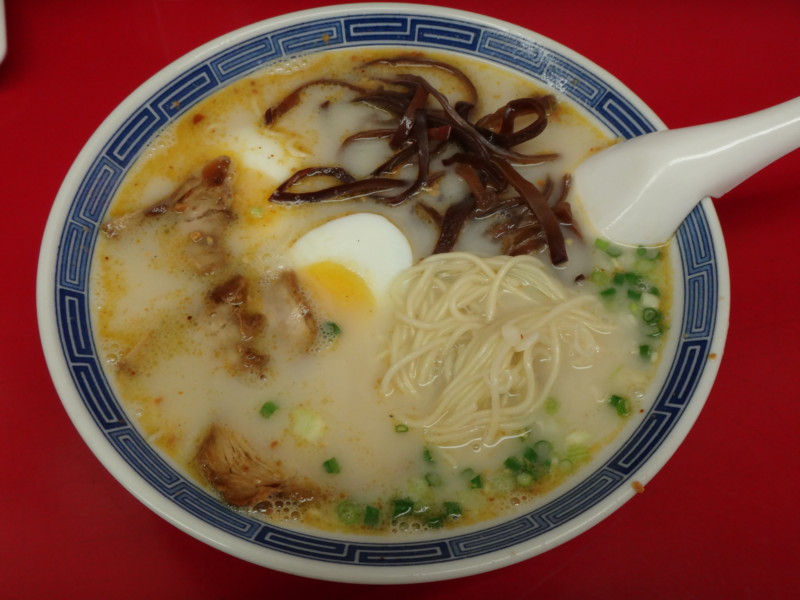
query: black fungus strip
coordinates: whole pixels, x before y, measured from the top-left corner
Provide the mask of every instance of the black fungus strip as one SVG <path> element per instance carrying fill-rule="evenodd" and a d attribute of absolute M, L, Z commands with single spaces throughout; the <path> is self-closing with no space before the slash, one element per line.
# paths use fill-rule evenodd
<path fill-rule="evenodd" d="M 410 133 L 414 127 L 416 117 L 419 111 L 424 114 L 424 108 L 427 101 L 428 95 L 425 89 L 418 86 L 403 115 L 397 128 L 390 142 L 391 148 L 400 148 L 408 141 Z"/>
<path fill-rule="evenodd" d="M 361 87 L 346 81 L 337 79 L 317 79 L 303 84 L 296 88 L 276 105 L 267 109 L 264 116 L 264 122 L 267 126 L 271 126 L 282 116 L 297 105 L 300 101 L 303 91 L 310 87 L 322 85 L 343 87 L 352 90 L 359 94 L 365 94 L 367 90 Z"/>
<path fill-rule="evenodd" d="M 420 108 L 415 113 L 413 120 L 413 132 L 416 143 L 417 153 L 417 176 L 412 184 L 405 190 L 396 196 L 385 198 L 386 203 L 392 206 L 400 205 L 416 194 L 428 184 L 429 168 L 430 162 L 427 118 L 425 110 Z"/>
<path fill-rule="evenodd" d="M 508 183 L 506 178 L 502 172 L 490 159 L 467 153 L 456 153 L 443 160 L 444 166 L 457 165 L 469 165 L 480 176 L 481 180 L 485 186 L 497 192 L 501 192 L 507 187 Z"/>
<path fill-rule="evenodd" d="M 412 95 L 406 92 L 399 92 L 392 90 L 379 89 L 358 97 L 352 101 L 361 103 L 376 109 L 386 112 L 395 117 L 399 117 L 405 112 L 405 108 Z"/>
<path fill-rule="evenodd" d="M 493 144 L 508 149 L 535 138 L 543 132 L 548 122 L 548 115 L 554 103 L 554 97 L 549 96 L 520 98 L 512 100 L 495 112 L 484 117 L 476 123 L 476 128 Z M 531 114 L 536 114 L 536 119 L 520 130 L 515 130 L 516 119 Z"/>
<path fill-rule="evenodd" d="M 466 91 L 466 95 L 467 99 L 461 101 L 473 105 L 477 104 L 478 95 L 477 90 L 469 77 L 459 69 L 450 64 L 432 59 L 422 57 L 410 56 L 398 56 L 400 57 L 382 58 L 368 62 L 365 66 L 376 64 L 381 64 L 396 67 L 424 67 L 433 68 L 444 71 L 455 77 Z"/>
<path fill-rule="evenodd" d="M 476 169 L 472 165 L 465 163 L 456 163 L 455 170 L 459 177 L 466 182 L 472 195 L 475 199 L 475 208 L 476 212 L 485 213 L 497 204 L 497 196 L 494 189 L 485 185 Z"/>
<path fill-rule="evenodd" d="M 402 180 L 379 178 L 357 180 L 340 167 L 312 167 L 297 172 L 277 188 L 270 198 L 271 201 L 281 203 L 291 203 L 341 201 L 389 191 L 406 184 Z M 344 183 L 322 189 L 308 192 L 296 192 L 289 189 L 305 179 L 321 176 L 335 178 Z"/>
<path fill-rule="evenodd" d="M 523 177 L 506 161 L 499 157 L 495 157 L 494 161 L 504 174 L 509 182 L 525 200 L 544 231 L 551 261 L 555 265 L 560 265 L 567 261 L 567 256 L 565 239 L 553 210 L 549 207 L 545 198 L 536 186 Z"/>
<path fill-rule="evenodd" d="M 470 195 L 460 201 L 449 206 L 445 212 L 440 228 L 440 233 L 434 249 L 433 254 L 443 253 L 452 251 L 467 221 L 472 215 L 475 209 L 476 201 L 474 196 Z"/>
<path fill-rule="evenodd" d="M 372 172 L 372 176 L 386 175 L 395 173 L 404 167 L 412 163 L 414 157 L 418 155 L 417 142 L 411 142 L 402 149 L 397 152 L 385 162 L 380 165 Z"/>
<path fill-rule="evenodd" d="M 345 147 L 357 141 L 383 139 L 390 139 L 395 133 L 395 128 L 383 128 L 381 129 L 376 129 L 359 132 L 349 136 L 342 142 L 341 146 Z"/>

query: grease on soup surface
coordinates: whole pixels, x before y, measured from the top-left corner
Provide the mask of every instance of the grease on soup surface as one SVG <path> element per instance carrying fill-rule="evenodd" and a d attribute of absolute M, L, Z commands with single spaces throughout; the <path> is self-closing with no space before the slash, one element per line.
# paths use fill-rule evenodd
<path fill-rule="evenodd" d="M 441 54 L 407 56 L 388 49 L 330 53 L 289 61 L 239 81 L 196 105 L 154 141 L 128 176 L 113 202 L 96 249 L 93 270 L 94 323 L 99 345 L 118 394 L 149 440 L 230 505 L 268 517 L 328 529 L 382 533 L 455 526 L 513 513 L 569 478 L 650 402 L 647 391 L 657 365 L 670 302 L 666 248 L 621 248 L 581 233 L 568 208 L 564 176 L 588 153 L 612 142 L 565 102 L 517 75 L 483 63 Z M 558 259 L 538 201 L 544 202 L 570 260 Z"/>

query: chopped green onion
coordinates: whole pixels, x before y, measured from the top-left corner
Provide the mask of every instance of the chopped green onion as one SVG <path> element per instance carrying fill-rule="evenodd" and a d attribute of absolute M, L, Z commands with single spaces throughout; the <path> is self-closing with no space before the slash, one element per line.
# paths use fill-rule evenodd
<path fill-rule="evenodd" d="M 429 528 L 434 529 L 442 527 L 444 524 L 444 516 L 440 514 L 430 516 L 425 519 L 425 523 Z"/>
<path fill-rule="evenodd" d="M 625 398 L 621 396 L 617 395 L 611 395 L 609 399 L 610 404 L 616 411 L 619 416 L 624 417 L 631 415 L 631 410 L 629 401 Z"/>
<path fill-rule="evenodd" d="M 546 461 L 540 461 L 534 466 L 530 472 L 532 476 L 534 481 L 539 481 L 549 473 L 551 469 L 551 461 L 550 460 Z"/>
<path fill-rule="evenodd" d="M 515 476 L 511 471 L 505 470 L 497 472 L 488 478 L 487 486 L 492 492 L 504 493 L 513 491 L 516 485 Z"/>
<path fill-rule="evenodd" d="M 651 307 L 647 307 L 642 312 L 642 320 L 649 325 L 654 325 L 658 323 L 661 319 L 662 315 L 657 309 Z"/>
<path fill-rule="evenodd" d="M 612 257 L 619 257 L 622 253 L 622 249 L 617 246 L 611 244 L 608 240 L 597 238 L 595 241 L 595 247 L 604 252 L 608 255 Z"/>
<path fill-rule="evenodd" d="M 594 283 L 599 286 L 606 286 L 609 282 L 609 276 L 604 270 L 600 269 L 594 269 L 590 275 L 590 280 Z"/>
<path fill-rule="evenodd" d="M 518 472 L 518 471 L 522 470 L 522 463 L 516 457 L 512 456 L 506 459 L 503 463 L 505 467 L 514 472 Z"/>
<path fill-rule="evenodd" d="M 529 487 L 534 481 L 534 477 L 531 473 L 522 471 L 516 475 L 516 482 L 518 486 L 523 487 Z"/>
<path fill-rule="evenodd" d="M 661 251 L 657 248 L 648 248 L 641 246 L 639 246 L 636 251 L 636 255 L 647 260 L 657 260 L 661 255 Z"/>
<path fill-rule="evenodd" d="M 482 489 L 483 487 L 483 482 L 480 474 L 479 474 L 470 479 L 470 488 L 473 489 Z"/>
<path fill-rule="evenodd" d="M 589 449 L 585 446 L 581 444 L 571 444 L 567 449 L 566 458 L 573 463 L 587 457 L 589 453 Z"/>
<path fill-rule="evenodd" d="M 337 507 L 337 515 L 341 522 L 346 525 L 355 525 L 360 520 L 361 514 L 360 506 L 348 500 L 346 500 L 339 503 Z"/>
<path fill-rule="evenodd" d="M 423 460 L 428 463 L 434 463 L 435 461 L 433 456 L 429 448 L 425 448 L 423 451 Z"/>
<path fill-rule="evenodd" d="M 549 462 L 554 452 L 553 444 L 546 440 L 540 440 L 534 445 L 534 449 L 539 458 L 541 462 Z"/>
<path fill-rule="evenodd" d="M 395 431 L 399 433 L 404 433 L 409 431 L 409 427 L 405 424 L 399 424 L 395 426 Z"/>
<path fill-rule="evenodd" d="M 604 250 L 610 246 L 610 242 L 609 241 L 602 238 L 596 238 L 594 243 L 595 247 L 601 250 Z"/>
<path fill-rule="evenodd" d="M 614 297 L 617 291 L 617 288 L 613 287 L 609 287 L 604 289 L 599 292 L 600 295 L 606 298 L 609 298 Z"/>
<path fill-rule="evenodd" d="M 539 459 L 537 453 L 533 447 L 529 447 L 524 451 L 523 455 L 526 460 L 531 463 L 536 463 Z"/>
<path fill-rule="evenodd" d="M 561 472 L 571 472 L 574 466 L 572 460 L 568 459 L 561 459 L 558 463 L 558 467 Z"/>
<path fill-rule="evenodd" d="M 636 301 L 641 299 L 641 292 L 632 289 L 628 289 L 627 291 L 627 295 L 629 299 Z"/>
<path fill-rule="evenodd" d="M 269 418 L 278 410 L 278 406 L 275 402 L 271 401 L 267 401 L 260 407 L 259 412 L 260 415 L 265 418 Z"/>
<path fill-rule="evenodd" d="M 334 457 L 323 462 L 323 468 L 327 474 L 336 474 L 340 473 L 341 469 L 337 459 Z"/>
<path fill-rule="evenodd" d="M 393 505 L 392 520 L 395 520 L 401 517 L 411 514 L 413 511 L 414 506 L 413 502 L 409 499 L 403 498 L 393 500 Z"/>
<path fill-rule="evenodd" d="M 425 476 L 425 480 L 427 484 L 431 487 L 440 487 L 443 481 L 442 477 L 439 473 L 433 472 L 428 472 Z"/>
<path fill-rule="evenodd" d="M 460 504 L 456 502 L 450 501 L 445 501 L 443 504 L 443 511 L 446 517 L 452 519 L 456 519 L 462 516 L 462 509 Z"/>
<path fill-rule="evenodd" d="M 614 275 L 612 280 L 614 284 L 618 286 L 623 285 L 626 281 L 626 273 L 622 272 L 616 272 Z"/>
<path fill-rule="evenodd" d="M 333 338 L 338 337 L 341 333 L 341 329 L 338 324 L 332 321 L 327 321 L 320 326 L 320 331 L 324 337 Z"/>
<path fill-rule="evenodd" d="M 649 360 L 652 355 L 652 349 L 650 345 L 645 344 L 639 346 L 639 354 L 641 358 Z"/>
<path fill-rule="evenodd" d="M 380 510 L 376 507 L 369 505 L 368 504 L 365 508 L 363 523 L 367 526 L 373 527 L 378 525 L 380 521 Z"/>
<path fill-rule="evenodd" d="M 634 287 L 640 287 L 643 285 L 644 279 L 640 276 L 633 272 L 627 272 L 625 275 L 625 279 L 628 284 Z"/>

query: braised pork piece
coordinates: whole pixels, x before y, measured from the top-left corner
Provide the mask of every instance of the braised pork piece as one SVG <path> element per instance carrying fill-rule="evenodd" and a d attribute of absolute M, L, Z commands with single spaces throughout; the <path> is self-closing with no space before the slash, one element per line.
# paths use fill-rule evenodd
<path fill-rule="evenodd" d="M 225 501 L 234 506 L 255 508 L 257 510 L 269 510 L 269 503 L 278 500 L 285 500 L 300 503 L 320 497 L 319 487 L 301 478 L 289 477 L 280 465 L 264 460 L 242 436 L 229 428 L 219 425 L 213 425 L 200 445 L 195 460 L 196 466 L 209 483 L 217 490 Z"/>
<path fill-rule="evenodd" d="M 221 156 L 209 162 L 191 176 L 170 195 L 143 210 L 126 214 L 103 225 L 102 231 L 111 238 L 121 235 L 145 219 L 158 218 L 168 218 L 176 227 L 176 235 L 184 236 L 186 240 L 185 248 L 187 261 L 196 272 L 202 275 L 213 274 L 225 265 L 227 256 L 224 244 L 224 235 L 234 216 L 230 209 L 233 197 L 231 161 L 228 156 Z"/>

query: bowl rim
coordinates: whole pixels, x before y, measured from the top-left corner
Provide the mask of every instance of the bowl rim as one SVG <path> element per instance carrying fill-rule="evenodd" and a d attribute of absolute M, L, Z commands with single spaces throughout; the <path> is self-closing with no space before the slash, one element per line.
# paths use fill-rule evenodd
<path fill-rule="evenodd" d="M 104 146 L 126 117 L 156 91 L 192 66 L 259 34 L 308 21 L 349 16 L 389 14 L 444 18 L 488 27 L 543 46 L 571 60 L 602 80 L 632 103 L 656 128 L 665 129 L 665 125 L 641 99 L 610 73 L 571 49 L 538 33 L 504 21 L 467 11 L 423 4 L 383 3 L 365 3 L 328 6 L 288 13 L 245 26 L 207 42 L 166 66 L 144 82 L 111 112 L 86 143 L 72 165 L 57 195 L 43 234 L 37 274 L 37 311 L 41 340 L 48 368 L 63 406 L 84 441 L 107 470 L 135 497 L 158 515 L 195 538 L 234 556 L 275 570 L 324 580 L 363 583 L 406 583 L 450 579 L 492 570 L 524 560 L 563 543 L 594 526 L 636 494 L 630 485 L 617 487 L 615 492 L 593 506 L 589 514 L 582 513 L 551 535 L 532 544 L 529 540 L 484 554 L 449 561 L 405 566 L 346 565 L 300 557 L 253 545 L 219 530 L 167 499 L 125 461 L 101 432 L 76 391 L 73 376 L 66 362 L 53 302 L 56 292 L 57 258 L 62 242 L 62 229 L 83 178 Z M 728 327 L 730 286 L 727 259 L 722 232 L 712 204 L 707 198 L 700 206 L 713 247 L 717 278 L 716 317 L 708 351 L 717 355 L 717 360 L 706 362 L 689 402 L 669 436 L 669 443 L 662 443 L 633 475 L 644 484 L 655 475 L 675 452 L 692 427 L 710 392 L 721 359 Z"/>

